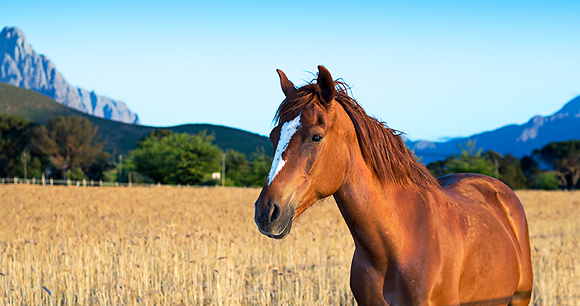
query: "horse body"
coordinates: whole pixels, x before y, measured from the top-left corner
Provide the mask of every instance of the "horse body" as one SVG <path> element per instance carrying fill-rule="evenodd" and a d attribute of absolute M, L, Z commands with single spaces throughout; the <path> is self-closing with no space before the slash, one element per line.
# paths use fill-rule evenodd
<path fill-rule="evenodd" d="M 438 179 L 442 189 L 429 190 L 417 185 L 401 186 L 386 185 L 378 180 L 366 163 L 362 162 L 363 157 L 353 137 L 349 155 L 351 159 L 344 181 L 334 197 L 354 239 L 356 248 L 351 271 L 351 287 L 359 305 L 460 305 L 465 301 L 478 302 L 474 305 L 506 305 L 511 301 L 515 292 L 531 293 L 531 267 L 526 219 L 521 204 L 513 192 L 501 182 L 483 175 L 463 174 L 449 175 Z M 520 273 L 529 272 L 520 283 Z"/>
<path fill-rule="evenodd" d="M 436 181 L 405 147 L 399 136 L 375 119 L 368 117 L 354 100 L 334 92 L 336 85 L 325 68 L 320 66 L 317 84 L 298 90 L 279 71 L 282 86 L 287 98 L 278 111 L 279 123 L 284 123 L 299 117 L 300 125 L 291 133 L 297 133 L 284 143 L 285 151 L 276 153 L 282 160 L 282 167 L 277 167 L 275 177 L 268 180 L 256 202 L 256 222 L 261 232 L 273 238 L 282 238 L 290 232 L 292 221 L 317 200 L 333 195 L 355 241 L 355 250 L 351 270 L 351 288 L 359 305 L 528 305 L 532 287 L 532 274 L 527 223 L 521 203 L 509 188 L 495 179 L 480 175 L 466 174 L 444 176 Z M 272 131 L 271 138 L 276 148 L 281 135 L 287 135 L 280 124 Z"/>
<path fill-rule="evenodd" d="M 527 225 L 513 230 L 502 208 L 505 205 L 515 205 L 519 202 L 503 202 L 503 200 L 517 200 L 503 184 L 482 176 L 453 175 L 441 179 L 442 183 L 447 180 L 455 180 L 453 184 L 436 192 L 428 192 L 409 187 L 392 190 L 371 191 L 372 185 L 355 179 L 352 185 L 349 181 L 334 196 L 354 239 L 356 248 L 351 271 L 351 287 L 359 305 L 463 305 L 467 300 L 478 305 L 507 305 L 515 295 L 523 297 L 522 305 L 527 305 L 531 292 L 531 269 L 529 245 L 519 243 L 514 231 L 519 231 L 527 239 Z M 486 193 L 498 194 L 498 200 L 491 206 L 484 201 Z M 516 299 L 511 305 L 517 305 Z"/>

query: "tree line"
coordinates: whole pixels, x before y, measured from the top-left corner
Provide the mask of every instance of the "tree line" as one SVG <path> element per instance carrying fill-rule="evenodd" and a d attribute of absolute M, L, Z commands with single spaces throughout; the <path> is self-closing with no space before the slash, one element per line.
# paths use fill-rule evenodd
<path fill-rule="evenodd" d="M 19 116 L 0 114 L 0 177 L 23 177 L 32 178 L 51 177 L 57 179 L 86 180 L 120 182 L 147 183 L 206 185 L 214 185 L 222 182 L 211 175 L 222 171 L 222 159 L 225 159 L 225 185 L 230 186 L 263 186 L 271 163 L 271 157 L 267 156 L 263 148 L 259 148 L 248 157 L 243 153 L 230 149 L 225 152 L 211 142 L 215 139 L 204 131 L 196 135 L 176 134 L 169 130 L 155 130 L 138 142 L 137 148 L 120 159 L 103 150 L 107 140 L 102 140 L 98 132 L 98 128 L 86 118 L 75 116 L 48 118 L 43 125 Z"/>
<path fill-rule="evenodd" d="M 435 177 L 455 173 L 479 173 L 497 178 L 513 189 L 543 189 L 547 190 L 564 189 L 575 189 L 580 188 L 580 140 L 576 140 L 550 143 L 540 149 L 536 149 L 529 156 L 525 156 L 520 159 L 510 154 L 503 155 L 491 150 L 483 152 L 482 148 L 476 150 L 476 142 L 469 140 L 460 148 L 462 153 L 449 156 L 444 160 L 433 162 L 426 166 Z"/>
<path fill-rule="evenodd" d="M 224 151 L 212 143 L 215 138 L 204 131 L 194 135 L 174 133 L 170 130 L 155 130 L 138 142 L 136 148 L 120 159 L 102 150 L 106 142 L 98 135 L 98 127 L 85 118 L 76 116 L 50 118 L 42 125 L 21 117 L 12 115 L 0 115 L 0 177 L 51 177 L 56 179 L 87 180 L 118 182 L 207 185 L 221 184 L 221 180 L 214 177 L 212 173 L 220 173 L 225 162 L 225 186 L 263 186 L 272 161 L 263 148 L 259 148 L 249 156 L 231 149 Z M 580 140 L 553 142 L 520 159 L 510 154 L 502 155 L 494 151 L 476 150 L 475 141 L 469 141 L 461 147 L 461 153 L 450 156 L 443 160 L 430 163 L 427 167 L 435 177 L 453 173 L 480 173 L 500 179 L 513 189 L 573 189 L 580 188 Z"/>
<path fill-rule="evenodd" d="M 217 185 L 222 183 L 221 177 L 216 179 L 212 174 L 223 172 L 221 167 L 225 165 L 225 186 L 263 186 L 272 161 L 263 148 L 258 148 L 248 158 L 245 154 L 229 148 L 224 152 L 217 146 L 211 143 L 215 138 L 204 131 L 194 135 L 183 133 L 174 133 L 170 130 L 155 130 L 140 140 L 137 144 L 137 148 L 129 153 L 122 163 L 115 164 L 115 168 L 103 173 L 107 181 L 113 181 L 147 183 L 206 185 Z"/>
<path fill-rule="evenodd" d="M 73 179 L 79 176 L 97 180 L 101 179 L 102 171 L 107 168 L 110 155 L 102 150 L 104 145 L 97 134 L 98 128 L 85 118 L 79 117 L 60 117 L 48 119 L 44 126 L 19 116 L 9 115 L 0 115 L 0 177 L 34 177 L 39 178 L 44 175 L 56 178 L 69 178 Z"/>

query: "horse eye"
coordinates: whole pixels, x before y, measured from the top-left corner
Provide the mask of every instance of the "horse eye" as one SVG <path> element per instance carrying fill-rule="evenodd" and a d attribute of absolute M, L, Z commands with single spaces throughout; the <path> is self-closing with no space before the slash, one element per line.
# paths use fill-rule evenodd
<path fill-rule="evenodd" d="M 320 142 L 318 141 L 322 140 L 323 137 L 321 135 L 317 134 L 316 134 L 312 137 L 312 141 L 316 142 Z"/>

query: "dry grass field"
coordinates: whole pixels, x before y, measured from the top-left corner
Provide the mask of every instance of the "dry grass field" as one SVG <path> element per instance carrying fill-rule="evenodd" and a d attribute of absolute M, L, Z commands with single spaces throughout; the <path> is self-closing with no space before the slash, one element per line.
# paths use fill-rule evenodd
<path fill-rule="evenodd" d="M 354 247 L 349 233 L 332 199 L 317 205 L 299 219 L 286 239 L 273 240 L 259 234 L 253 221 L 253 204 L 259 193 L 258 189 L 157 187 L 151 188 L 46 187 L 23 185 L 0 185 L 0 304 L 7 305 L 355 305 L 348 285 L 350 262 Z M 580 192 L 554 192 L 520 191 L 519 195 L 527 211 L 532 239 L 535 275 L 534 305 L 580 305 L 580 261 L 578 257 L 580 230 Z"/>

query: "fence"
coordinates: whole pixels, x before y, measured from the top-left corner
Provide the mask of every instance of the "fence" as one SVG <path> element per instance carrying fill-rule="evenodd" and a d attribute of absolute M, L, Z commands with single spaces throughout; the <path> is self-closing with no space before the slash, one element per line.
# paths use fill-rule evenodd
<path fill-rule="evenodd" d="M 36 178 L 26 179 L 15 177 L 11 178 L 0 178 L 0 185 L 9 184 L 24 184 L 33 185 L 52 186 L 57 185 L 66 186 L 89 187 L 158 187 L 162 186 L 185 187 L 187 188 L 192 187 L 213 187 L 211 186 L 183 185 L 179 184 L 175 185 L 171 185 L 158 183 L 157 184 L 143 183 L 134 183 L 130 182 L 126 183 L 98 181 L 84 179 L 81 181 L 77 181 L 68 179 L 64 180 L 59 180 L 51 178 L 47 179 L 43 176 L 40 180 Z"/>

